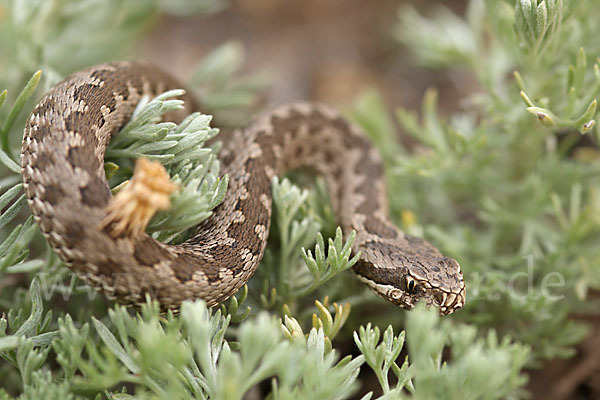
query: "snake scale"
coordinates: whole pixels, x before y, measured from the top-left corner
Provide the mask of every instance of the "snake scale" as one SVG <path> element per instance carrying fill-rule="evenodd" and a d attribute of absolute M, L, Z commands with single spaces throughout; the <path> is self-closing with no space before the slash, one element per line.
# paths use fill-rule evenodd
<path fill-rule="evenodd" d="M 256 118 L 251 124 L 234 132 L 219 155 L 223 171 L 230 175 L 226 198 L 187 241 L 179 245 L 165 245 L 142 233 L 138 235 L 113 237 L 102 223 L 112 198 L 103 167 L 104 154 L 109 141 L 127 122 L 142 96 L 154 96 L 168 90 L 183 87 L 172 76 L 149 64 L 141 62 L 118 62 L 96 66 L 73 74 L 49 91 L 34 109 L 25 127 L 21 158 L 22 174 L 29 205 L 41 230 L 59 257 L 87 283 L 124 303 L 144 303 L 146 294 L 158 300 L 162 308 L 177 308 L 184 300 L 202 298 L 211 306 L 226 300 L 245 284 L 254 273 L 263 255 L 270 226 L 272 178 L 291 169 L 307 167 L 324 176 L 338 222 L 345 233 L 357 231 L 352 251 L 362 253 L 353 269 L 361 280 L 382 297 L 408 310 L 419 300 L 438 308 L 441 314 L 451 314 L 465 303 L 465 287 L 459 264 L 441 253 L 425 240 L 405 234 L 391 223 L 388 216 L 382 161 L 361 131 L 334 111 L 320 104 L 298 103 L 281 106 Z M 169 116 L 175 123 L 194 108 L 194 100 L 184 94 L 186 109 Z"/>

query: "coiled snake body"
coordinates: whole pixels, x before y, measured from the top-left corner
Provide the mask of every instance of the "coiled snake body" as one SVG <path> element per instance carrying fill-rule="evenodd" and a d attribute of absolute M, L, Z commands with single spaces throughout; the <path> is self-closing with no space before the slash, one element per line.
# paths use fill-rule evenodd
<path fill-rule="evenodd" d="M 229 173 L 229 184 L 225 201 L 215 209 L 213 215 L 197 228 L 197 233 L 181 245 L 169 246 L 156 241 L 144 233 L 133 237 L 113 237 L 101 226 L 111 197 L 103 166 L 104 153 L 111 136 L 127 123 L 137 103 L 143 95 L 153 96 L 182 86 L 166 73 L 148 64 L 123 62 L 101 65 L 73 74 L 46 94 L 33 111 L 26 125 L 22 148 L 22 173 L 30 207 L 43 233 L 62 260 L 89 284 L 124 302 L 143 303 L 147 292 L 165 308 L 176 308 L 186 299 L 203 298 L 210 306 L 224 301 L 245 284 L 255 271 L 263 255 L 269 230 L 271 211 L 271 182 L 273 177 L 293 168 L 310 167 L 325 177 L 336 216 L 345 233 L 355 230 L 357 234 L 352 250 L 362 254 L 354 269 L 360 279 L 381 296 L 403 308 L 410 308 L 420 299 L 439 308 L 441 314 L 449 314 L 464 305 L 465 289 L 459 265 L 422 239 L 404 234 L 389 221 L 381 159 L 360 131 L 335 112 L 321 105 L 304 103 L 282 106 L 260 117 L 247 127 L 236 131 L 224 146 L 220 158 L 225 173 Z M 193 99 L 183 96 L 188 109 L 172 118 L 177 122 L 193 105 Z"/>

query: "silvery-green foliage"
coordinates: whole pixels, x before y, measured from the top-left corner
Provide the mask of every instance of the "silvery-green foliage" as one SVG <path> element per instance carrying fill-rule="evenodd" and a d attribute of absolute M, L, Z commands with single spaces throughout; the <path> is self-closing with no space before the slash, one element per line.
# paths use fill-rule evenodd
<path fill-rule="evenodd" d="M 111 175 L 115 184 L 131 174 L 133 161 L 141 157 L 156 160 L 163 164 L 172 180 L 179 188 L 171 198 L 171 208 L 158 213 L 151 221 L 147 229 L 156 238 L 164 242 L 183 241 L 182 233 L 209 217 L 212 211 L 224 198 L 228 180 L 227 176 L 219 178 L 219 163 L 217 159 L 218 145 L 205 146 L 206 142 L 214 138 L 219 130 L 209 126 L 212 117 L 195 112 L 191 114 L 178 124 L 160 121 L 163 114 L 183 108 L 183 101 L 172 98 L 183 94 L 184 90 L 171 90 L 152 99 L 142 99 L 136 108 L 130 121 L 111 141 L 106 152 L 105 161 L 111 163 Z"/>
<path fill-rule="evenodd" d="M 353 233 L 338 231 L 321 183 L 309 189 L 282 178 L 273 183 L 274 216 L 267 252 L 256 276 L 241 293 L 217 310 L 208 310 L 201 301 L 185 304 L 179 315 L 161 314 L 153 302 L 137 310 L 109 306 L 69 274 L 36 233 L 35 223 L 25 210 L 17 156 L 23 119 L 28 113 L 39 81 L 43 89 L 79 67 L 118 57 L 161 9 L 174 14 L 215 10 L 223 2 L 147 1 L 0 1 L 2 44 L 0 51 L 0 86 L 9 90 L 0 94 L 0 234 L 0 398 L 215 399 L 238 399 L 245 395 L 268 395 L 274 399 L 341 399 L 359 395 L 364 399 L 525 398 L 523 368 L 547 358 L 568 356 L 587 328 L 568 316 L 591 306 L 587 291 L 600 287 L 598 241 L 600 234 L 596 163 L 573 159 L 554 137 L 556 130 L 569 129 L 596 136 L 596 99 L 598 95 L 598 25 L 588 20 L 599 11 L 599 2 L 472 0 L 463 19 L 444 8 L 429 18 L 404 8 L 396 36 L 409 46 L 423 66 L 464 68 L 478 82 L 480 91 L 455 105 L 460 109 L 447 118 L 439 115 L 436 90 L 427 91 L 419 115 L 401 108 L 391 117 L 377 92 L 364 93 L 349 114 L 367 131 L 384 157 L 392 216 L 406 232 L 425 237 L 462 263 L 467 284 L 467 304 L 460 312 L 443 319 L 421 308 L 407 313 L 384 303 L 358 283 L 349 270 L 356 258 L 349 253 Z M 240 123 L 258 103 L 257 89 L 265 83 L 260 77 L 237 77 L 243 57 L 241 46 L 229 42 L 216 50 L 198 68 L 191 88 L 215 118 L 195 113 L 177 126 L 159 121 L 161 113 L 181 106 L 173 92 L 141 102 L 134 118 L 112 145 L 107 171 L 118 182 L 131 174 L 132 160 L 142 154 L 160 160 L 183 189 L 172 199 L 176 209 L 155 217 L 152 234 L 163 240 L 181 241 L 187 227 L 208 216 L 227 187 L 216 162 L 215 126 Z M 414 138 L 418 151 L 412 152 L 396 139 L 397 122 Z M 374 393 L 368 392 L 357 378 L 362 371 L 381 386 Z M 556 272 L 564 278 L 564 285 L 543 289 L 544 278 Z M 77 47 L 84 40 L 90 47 Z"/>

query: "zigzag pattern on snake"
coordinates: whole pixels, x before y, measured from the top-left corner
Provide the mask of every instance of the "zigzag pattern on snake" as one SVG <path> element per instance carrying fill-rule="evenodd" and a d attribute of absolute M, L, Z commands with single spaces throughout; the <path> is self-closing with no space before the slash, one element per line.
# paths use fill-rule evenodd
<path fill-rule="evenodd" d="M 71 75 L 47 93 L 35 108 L 26 124 L 21 157 L 22 174 L 30 207 L 44 235 L 60 258 L 89 284 L 126 303 L 143 303 L 147 293 L 159 301 L 163 308 L 177 308 L 184 300 L 202 298 L 211 306 L 223 302 L 245 284 L 255 271 L 264 253 L 270 224 L 272 178 L 290 169 L 308 167 L 324 176 L 338 222 L 346 234 L 355 229 L 357 235 L 351 251 L 362 253 L 354 268 L 359 278 L 378 294 L 395 304 L 409 309 L 419 300 L 439 308 L 441 314 L 450 314 L 465 303 L 465 288 L 459 264 L 441 253 L 425 240 L 405 234 L 391 223 L 388 216 L 382 161 L 361 131 L 334 111 L 324 106 L 311 103 L 298 103 L 277 107 L 234 133 L 219 156 L 225 173 L 229 174 L 229 184 L 225 200 L 185 243 L 174 246 L 162 244 L 145 234 L 113 238 L 101 223 L 107 214 L 106 208 L 112 198 L 103 167 L 105 149 L 112 136 L 127 123 L 142 95 L 153 96 L 181 86 L 174 78 L 150 64 L 121 62 L 96 66 Z M 194 100 L 185 95 L 186 109 L 169 117 L 177 122 L 194 108 Z"/>

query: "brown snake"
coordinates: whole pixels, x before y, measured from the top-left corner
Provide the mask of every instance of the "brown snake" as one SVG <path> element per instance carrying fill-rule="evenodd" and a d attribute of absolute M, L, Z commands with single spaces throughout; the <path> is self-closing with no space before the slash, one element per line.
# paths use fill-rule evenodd
<path fill-rule="evenodd" d="M 25 129 L 21 159 L 22 173 L 30 207 L 43 233 L 60 258 L 86 282 L 123 302 L 142 303 L 148 293 L 165 308 L 177 308 L 184 300 L 202 298 L 211 306 L 222 302 L 238 291 L 254 273 L 264 253 L 271 217 L 271 178 L 291 169 L 309 167 L 324 176 L 338 223 L 347 234 L 354 230 L 357 234 L 352 251 L 362 253 L 354 269 L 360 279 L 378 294 L 396 305 L 409 309 L 419 300 L 437 307 L 442 314 L 450 314 L 464 305 L 465 288 L 459 263 L 443 255 L 425 240 L 405 234 L 389 221 L 382 163 L 378 154 L 360 131 L 335 112 L 319 104 L 301 103 L 281 106 L 259 117 L 248 127 L 237 130 L 221 151 L 220 161 L 229 178 L 227 196 L 211 217 L 200 225 L 190 239 L 180 245 L 164 245 L 143 233 L 134 237 L 112 237 L 101 224 L 107 214 L 106 208 L 112 198 L 103 167 L 104 154 L 109 140 L 127 123 L 142 95 L 153 96 L 182 86 L 168 74 L 148 64 L 120 62 L 96 66 L 73 74 L 46 94 L 32 112 Z M 177 122 L 195 106 L 190 96 L 183 96 L 188 109 L 170 117 Z"/>

